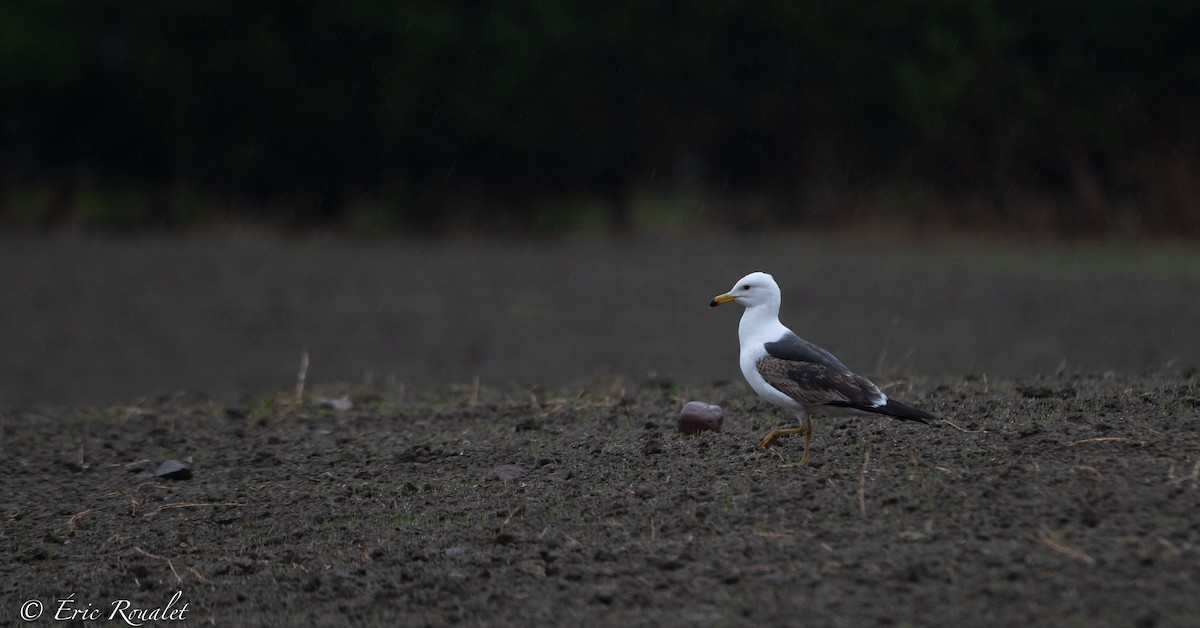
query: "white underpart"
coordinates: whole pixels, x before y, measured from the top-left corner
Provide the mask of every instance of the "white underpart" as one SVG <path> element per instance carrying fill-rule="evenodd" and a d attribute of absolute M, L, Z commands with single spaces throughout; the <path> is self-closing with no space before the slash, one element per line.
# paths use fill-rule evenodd
<path fill-rule="evenodd" d="M 765 344 L 779 339 L 789 330 L 778 321 L 777 316 L 771 316 L 766 320 L 761 320 L 765 307 L 749 307 L 744 311 L 739 328 L 740 354 L 739 364 L 744 377 L 756 393 L 775 405 L 794 410 L 802 410 L 802 405 L 766 382 L 757 369 L 757 362 L 767 355 Z"/>

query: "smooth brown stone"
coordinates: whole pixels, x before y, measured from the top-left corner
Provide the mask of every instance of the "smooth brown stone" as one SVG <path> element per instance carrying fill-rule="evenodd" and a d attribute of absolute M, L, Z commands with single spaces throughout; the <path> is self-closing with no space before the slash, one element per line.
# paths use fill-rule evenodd
<path fill-rule="evenodd" d="M 717 405 L 696 401 L 690 401 L 683 406 L 677 420 L 677 424 L 679 431 L 685 434 L 694 434 L 704 431 L 720 431 L 723 420 L 723 410 Z"/>

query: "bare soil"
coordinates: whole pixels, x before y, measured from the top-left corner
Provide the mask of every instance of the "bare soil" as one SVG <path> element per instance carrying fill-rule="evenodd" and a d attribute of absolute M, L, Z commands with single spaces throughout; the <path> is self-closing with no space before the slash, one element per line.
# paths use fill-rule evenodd
<path fill-rule="evenodd" d="M 135 405 L 29 409 L 0 416 L 6 455 L 0 461 L 1 512 L 0 614 L 13 626 L 25 600 L 40 600 L 48 610 L 37 625 L 47 625 L 64 598 L 108 613 L 115 599 L 148 608 L 163 606 L 179 590 L 189 624 L 244 625 L 833 625 L 983 625 L 1194 626 L 1200 618 L 1200 389 L 1194 376 L 1167 373 L 1147 378 L 1095 377 L 1021 381 L 970 379 L 889 383 L 893 394 L 947 418 L 930 427 L 884 419 L 819 420 L 811 465 L 799 467 L 799 438 L 762 452 L 753 444 L 781 418 L 738 385 L 689 389 L 657 382 L 637 387 L 615 381 L 560 391 L 465 390 L 400 401 L 355 391 L 354 409 L 340 412 L 280 395 L 239 407 L 189 397 L 145 400 Z M 685 437 L 674 427 L 677 410 L 690 398 L 720 403 L 727 413 L 723 431 Z M 153 472 L 167 458 L 191 465 L 191 480 L 162 480 Z"/>

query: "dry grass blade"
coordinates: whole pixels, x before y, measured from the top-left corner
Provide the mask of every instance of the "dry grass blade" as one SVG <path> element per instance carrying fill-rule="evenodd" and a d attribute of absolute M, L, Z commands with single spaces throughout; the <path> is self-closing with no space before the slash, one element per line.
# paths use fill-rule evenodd
<path fill-rule="evenodd" d="M 1182 555 L 1183 551 L 1174 543 L 1162 536 L 1157 536 L 1156 540 L 1172 558 L 1177 558 Z"/>
<path fill-rule="evenodd" d="M 887 355 L 892 335 L 900 319 L 898 316 L 892 318 L 891 322 L 884 339 L 882 348 L 877 363 L 875 372 L 880 373 L 884 372 L 884 365 Z"/>
<path fill-rule="evenodd" d="M 135 516 L 139 513 L 142 503 L 131 493 L 123 490 L 121 491 L 112 491 L 102 496 L 106 498 L 115 497 L 125 497 L 129 499 L 129 512 L 130 516 Z"/>
<path fill-rule="evenodd" d="M 940 422 L 944 423 L 957 430 L 966 433 L 986 433 L 986 430 L 982 429 L 972 430 L 964 428 L 958 425 L 946 418 L 942 418 Z"/>
<path fill-rule="evenodd" d="M 172 561 L 165 557 L 151 553 L 139 547 L 134 547 L 134 550 L 147 557 L 166 562 L 169 568 L 170 568 L 178 583 L 182 583 L 183 581 L 178 572 L 175 568 Z"/>
<path fill-rule="evenodd" d="M 870 458 L 871 449 L 869 446 L 865 451 L 863 463 L 861 468 L 858 489 L 858 499 L 861 513 L 864 518 L 866 517 L 865 506 L 865 477 Z"/>
<path fill-rule="evenodd" d="M 144 515 L 145 519 L 156 515 L 165 510 L 181 508 L 206 507 L 231 506 L 240 507 L 242 504 L 234 502 L 200 503 L 180 502 L 161 505 L 152 511 Z"/>
<path fill-rule="evenodd" d="M 1104 483 L 1104 476 L 1099 470 L 1094 467 L 1087 465 L 1075 465 L 1071 468 L 1083 471 L 1089 474 L 1099 483 Z"/>
<path fill-rule="evenodd" d="M 109 468 L 129 468 L 148 464 L 152 462 L 150 459 L 141 459 L 126 463 L 116 463 L 108 464 Z"/>
<path fill-rule="evenodd" d="M 147 557 L 165 562 L 171 570 L 178 583 L 184 582 L 175 567 L 172 560 L 166 557 L 151 553 L 139 547 L 135 547 L 134 550 Z M 207 580 L 197 569 L 184 565 L 185 569 L 192 574 L 195 579 L 199 582 L 207 582 Z"/>
<path fill-rule="evenodd" d="M 74 535 L 77 523 L 81 518 L 94 511 L 95 507 L 89 507 L 89 508 L 73 515 L 69 519 L 67 525 L 67 531 L 68 535 Z"/>
<path fill-rule="evenodd" d="M 765 530 L 755 532 L 755 535 L 761 538 L 771 539 L 788 538 L 814 538 L 817 533 L 805 530 L 779 529 L 781 530 Z"/>
<path fill-rule="evenodd" d="M 299 404 L 302 403 L 307 371 L 309 364 L 309 357 L 308 350 L 304 349 L 302 353 L 295 391 L 295 403 Z"/>
<path fill-rule="evenodd" d="M 1137 441 L 1133 439 L 1125 437 L 1094 437 L 1071 442 L 1068 446 L 1074 446 L 1092 444 L 1099 444 L 1110 443 L 1114 444 L 1123 443 L 1136 443 Z"/>
<path fill-rule="evenodd" d="M 1191 473 L 1185 476 L 1181 476 L 1177 478 L 1170 479 L 1167 483 L 1169 485 L 1180 484 L 1189 480 L 1191 481 L 1191 489 L 1197 489 L 1200 485 L 1200 460 L 1198 460 L 1193 467 Z"/>
<path fill-rule="evenodd" d="M 1094 565 L 1096 561 L 1093 557 L 1083 552 L 1070 547 L 1053 538 L 1049 533 L 1047 529 L 1043 526 L 1039 531 L 1039 539 L 1046 545 L 1053 550 L 1090 565 Z"/>

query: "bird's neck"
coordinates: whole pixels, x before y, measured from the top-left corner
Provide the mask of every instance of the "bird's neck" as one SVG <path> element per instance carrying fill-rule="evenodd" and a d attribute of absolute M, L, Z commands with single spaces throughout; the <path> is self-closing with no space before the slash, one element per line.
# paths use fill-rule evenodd
<path fill-rule="evenodd" d="M 764 303 L 756 306 L 746 308 L 741 318 L 739 326 L 739 339 L 743 345 L 748 342 L 760 342 L 764 340 L 758 336 L 766 336 L 770 338 L 776 338 L 783 327 L 778 318 L 779 308 L 779 303 Z"/>

